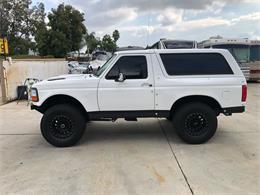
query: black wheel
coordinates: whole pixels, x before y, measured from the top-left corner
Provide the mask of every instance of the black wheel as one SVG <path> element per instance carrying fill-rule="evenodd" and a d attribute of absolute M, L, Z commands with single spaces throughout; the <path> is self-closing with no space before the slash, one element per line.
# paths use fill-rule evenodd
<path fill-rule="evenodd" d="M 207 141 L 215 134 L 217 127 L 217 118 L 216 113 L 212 108 L 205 104 L 201 103 L 189 103 L 179 108 L 174 115 L 173 120 L 173 125 L 174 127 L 181 139 L 190 144 L 199 144 L 203 143 Z"/>
<path fill-rule="evenodd" d="M 75 145 L 80 139 L 82 136 L 84 132 L 86 125 L 86 121 L 83 115 L 74 107 L 70 105 L 64 104 L 60 104 L 62 105 L 57 105 L 50 108 L 45 112 L 43 118 L 42 116 L 41 125 L 41 132 L 44 138 L 51 144 L 58 147 L 67 147 Z"/>

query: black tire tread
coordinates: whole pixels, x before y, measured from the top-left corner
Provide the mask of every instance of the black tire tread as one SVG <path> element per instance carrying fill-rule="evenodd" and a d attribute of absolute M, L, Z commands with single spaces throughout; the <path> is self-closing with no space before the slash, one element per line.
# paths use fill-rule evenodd
<path fill-rule="evenodd" d="M 212 138 L 216 131 L 218 123 L 216 113 L 211 107 L 206 104 L 198 102 L 192 102 L 182 106 L 176 111 L 172 120 L 174 128 L 181 139 L 185 142 L 191 144 L 201 144 L 207 141 L 211 138 Z M 194 137 L 187 135 L 184 130 L 184 125 L 183 127 L 185 117 L 189 112 L 196 111 L 196 110 L 202 112 L 206 113 L 206 116 L 209 122 L 208 125 L 208 130 L 206 134 L 202 136 L 198 136 Z"/>
<path fill-rule="evenodd" d="M 44 138 L 51 144 L 57 147 L 67 147 L 75 145 L 80 139 L 83 135 L 85 130 L 86 125 L 86 121 L 84 117 L 77 108 L 76 109 L 73 105 L 67 104 L 60 104 L 52 107 L 47 110 L 44 114 L 41 121 L 41 132 Z M 69 116 L 73 119 L 75 123 L 74 122 L 75 133 L 70 138 L 66 139 L 58 139 L 50 135 L 49 130 L 48 132 L 49 121 L 51 117 L 52 116 L 56 114 L 54 113 L 64 113 Z"/>

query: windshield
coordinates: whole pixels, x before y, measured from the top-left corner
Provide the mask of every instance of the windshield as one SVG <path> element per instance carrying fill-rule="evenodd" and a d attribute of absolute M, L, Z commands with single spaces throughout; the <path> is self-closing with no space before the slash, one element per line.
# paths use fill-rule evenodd
<path fill-rule="evenodd" d="M 213 48 L 218 48 L 225 49 L 229 50 L 229 51 L 233 56 L 236 60 L 238 62 L 249 62 L 250 53 L 249 46 L 247 45 L 242 45 L 238 44 L 234 45 L 230 44 L 224 44 L 220 45 L 214 45 Z"/>
<path fill-rule="evenodd" d="M 248 62 L 249 60 L 249 49 L 245 48 L 233 48 L 231 53 L 232 53 L 235 58 L 238 62 Z"/>
<path fill-rule="evenodd" d="M 108 59 L 106 63 L 101 67 L 100 68 L 94 75 L 98 77 L 105 71 L 110 64 L 111 60 L 112 62 L 113 60 L 116 56 L 116 54 L 115 54 L 109 59 Z"/>
<path fill-rule="evenodd" d="M 185 49 L 194 48 L 194 42 L 192 41 L 165 41 L 163 42 L 166 48 L 169 49 Z"/>
<path fill-rule="evenodd" d="M 260 45 L 253 45 L 252 47 L 251 45 L 250 52 L 250 61 L 260 61 Z"/>

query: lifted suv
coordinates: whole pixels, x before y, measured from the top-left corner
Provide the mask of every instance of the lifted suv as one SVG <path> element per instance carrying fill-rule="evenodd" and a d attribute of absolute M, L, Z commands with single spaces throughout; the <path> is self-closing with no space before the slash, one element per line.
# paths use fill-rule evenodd
<path fill-rule="evenodd" d="M 150 50 L 128 51 L 115 53 L 95 74 L 83 75 L 64 75 L 48 79 L 34 85 L 31 92 L 32 108 L 44 114 L 41 123 L 41 131 L 43 136 L 50 144 L 60 147 L 72 146 L 78 142 L 84 133 L 87 122 L 95 120 L 115 120 L 122 117 L 128 120 L 135 120 L 139 117 L 164 117 L 173 122 L 174 128 L 184 141 L 191 144 L 199 144 L 207 141 L 213 136 L 217 128 L 217 116 L 221 113 L 229 116 L 233 113 L 244 112 L 247 89 L 246 81 L 234 58 L 227 50 L 213 49 L 186 49 L 178 50 Z"/>

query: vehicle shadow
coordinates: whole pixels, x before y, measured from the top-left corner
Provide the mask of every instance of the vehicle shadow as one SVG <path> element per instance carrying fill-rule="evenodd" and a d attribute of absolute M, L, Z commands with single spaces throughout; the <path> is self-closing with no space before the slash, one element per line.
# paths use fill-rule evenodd
<path fill-rule="evenodd" d="M 87 127 L 84 135 L 80 142 L 80 145 L 84 144 L 88 144 L 96 142 L 122 141 L 133 141 L 137 142 L 142 141 L 148 141 L 152 142 L 154 141 L 158 142 L 163 141 L 163 142 L 167 141 L 165 133 L 162 129 L 162 123 L 170 123 L 169 121 L 165 120 L 160 121 L 156 119 L 138 119 L 138 122 L 128 122 L 121 119 L 115 122 L 91 122 L 87 124 Z M 170 136 L 176 137 L 177 136 L 173 129 L 166 129 L 171 132 Z"/>

